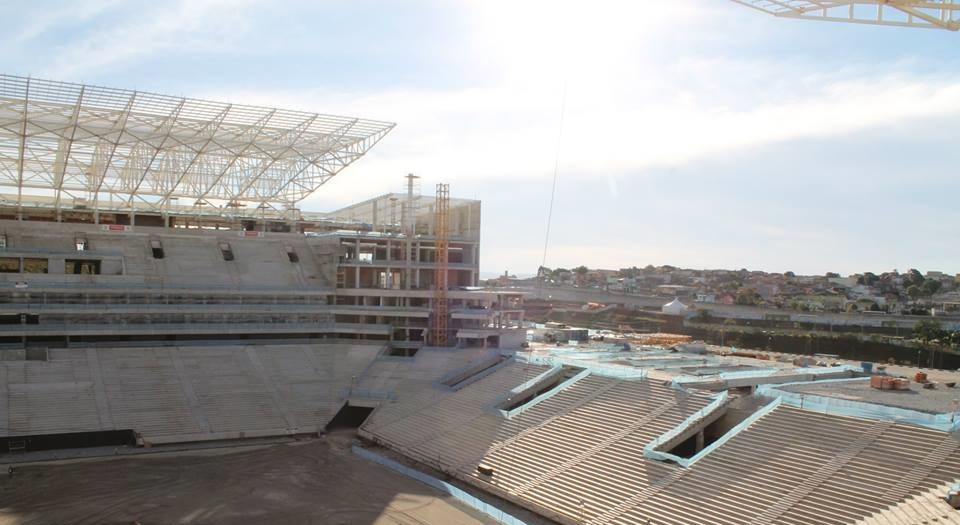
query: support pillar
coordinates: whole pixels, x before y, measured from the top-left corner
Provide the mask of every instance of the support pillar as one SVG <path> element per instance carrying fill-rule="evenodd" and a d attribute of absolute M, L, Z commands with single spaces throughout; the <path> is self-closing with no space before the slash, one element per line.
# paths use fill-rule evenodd
<path fill-rule="evenodd" d="M 360 288 L 360 271 L 361 269 L 359 264 L 360 260 L 360 238 L 355 239 L 355 253 L 354 251 L 355 259 L 358 263 L 355 267 L 355 288 Z"/>

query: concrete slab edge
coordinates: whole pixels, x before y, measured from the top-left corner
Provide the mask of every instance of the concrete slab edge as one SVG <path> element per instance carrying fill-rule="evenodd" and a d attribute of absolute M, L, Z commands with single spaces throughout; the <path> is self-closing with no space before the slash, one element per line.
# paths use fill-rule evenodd
<path fill-rule="evenodd" d="M 883 420 L 915 425 L 947 432 L 960 431 L 960 412 L 932 413 L 859 401 L 849 400 L 814 394 L 790 392 L 780 389 L 787 386 L 810 384 L 808 381 L 773 385 L 758 385 L 756 395 L 781 398 L 786 405 L 810 411 L 833 415 L 875 420 Z M 869 381 L 869 377 L 848 379 L 824 380 L 815 383 L 850 381 Z"/>
<path fill-rule="evenodd" d="M 678 456 L 661 451 L 655 450 L 658 446 L 674 438 L 705 417 L 725 405 L 729 397 L 728 391 L 723 391 L 715 396 L 715 398 L 707 405 L 688 416 L 685 420 L 675 427 L 663 434 L 655 438 L 645 445 L 643 453 L 645 458 L 661 461 L 669 461 L 683 465 L 687 460 Z"/>
<path fill-rule="evenodd" d="M 501 523 L 508 525 L 528 525 L 527 523 L 515 517 L 453 485 L 414 469 L 362 447 L 353 444 L 351 452 L 365 459 L 381 465 L 410 478 L 425 484 L 450 496 L 464 504 L 491 517 Z"/>
<path fill-rule="evenodd" d="M 655 450 L 656 446 L 671 439 L 684 431 L 692 424 L 696 424 L 697 420 L 723 405 L 726 398 L 719 395 L 716 400 L 693 415 L 677 427 L 646 445 L 644 451 L 644 456 L 654 460 L 671 461 L 687 469 L 705 457 L 760 419 L 778 407 L 782 402 L 780 398 L 775 398 L 729 430 L 725 434 L 690 458 L 684 458 L 664 452 Z"/>
<path fill-rule="evenodd" d="M 570 378 L 567 379 L 548 391 L 536 397 L 530 401 L 512 410 L 508 411 L 500 410 L 501 415 L 509 419 L 518 414 L 520 414 L 534 407 L 538 404 L 552 397 L 590 374 L 590 370 L 583 370 Z"/>

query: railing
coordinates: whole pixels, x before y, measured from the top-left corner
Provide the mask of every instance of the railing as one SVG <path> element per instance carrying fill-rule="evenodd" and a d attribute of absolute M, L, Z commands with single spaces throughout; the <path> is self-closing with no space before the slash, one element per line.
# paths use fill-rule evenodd
<path fill-rule="evenodd" d="M 8 246 L 5 248 L 0 248 L 0 257 L 7 256 L 31 258 L 38 255 L 51 256 L 63 256 L 68 258 L 76 256 L 85 257 L 94 257 L 98 256 L 111 257 L 122 257 L 123 253 L 119 251 L 105 250 L 57 250 L 42 248 L 22 248 L 14 246 Z"/>
<path fill-rule="evenodd" d="M 369 266 L 386 267 L 399 269 L 410 268 L 421 268 L 432 269 L 438 266 L 437 261 L 415 261 L 395 260 L 377 259 L 371 260 L 349 259 L 344 258 L 339 264 L 347 266 Z M 479 269 L 479 263 L 448 263 L 450 269 Z"/>
<path fill-rule="evenodd" d="M 289 321 L 266 322 L 262 319 L 237 322 L 202 322 L 138 323 L 121 321 L 110 323 L 96 324 L 88 322 L 66 323 L 0 325 L 0 334 L 11 335 L 41 335 L 45 334 L 60 335 L 68 334 L 79 335 L 103 332 L 108 335 L 128 333 L 162 333 L 166 334 L 191 333 L 211 333 L 215 334 L 252 333 L 268 332 L 273 333 L 315 333 L 319 334 L 337 332 L 389 336 L 393 330 L 390 325 L 317 322 Z"/>
<path fill-rule="evenodd" d="M 194 285 L 182 285 L 166 283 L 161 277 L 155 282 L 142 282 L 140 277 L 100 275 L 83 275 L 84 281 L 48 280 L 42 276 L 46 274 L 9 274 L 0 273 L 0 289 L 13 289 L 18 291 L 27 292 L 34 290 L 42 291 L 47 288 L 75 289 L 80 288 L 95 288 L 99 291 L 104 290 L 147 291 L 167 292 L 180 291 L 184 293 L 208 293 L 208 291 L 248 293 L 271 293 L 324 294 L 332 292 L 333 287 L 325 288 L 292 288 L 261 287 L 244 285 L 236 286 L 201 283 Z M 26 288 L 19 288 L 17 283 L 26 283 Z M 8 281 L 4 276 L 12 276 Z"/>
<path fill-rule="evenodd" d="M 265 313 L 292 314 L 335 314 L 333 306 L 319 304 L 265 304 L 261 305 L 241 304 L 217 304 L 211 303 L 197 304 L 59 304 L 5 303 L 0 303 L 0 313 L 76 314 L 94 313 L 100 315 L 129 314 L 209 314 L 213 315 L 228 314 L 261 314 Z"/>
<path fill-rule="evenodd" d="M 342 229 L 336 231 L 320 232 L 305 232 L 305 236 L 310 237 L 357 237 L 387 239 L 408 239 L 407 235 L 401 232 L 384 232 L 376 231 L 372 224 L 357 221 L 351 224 L 368 227 L 369 229 L 356 230 Z M 479 235 L 462 234 L 458 233 L 455 234 L 451 233 L 450 237 L 450 241 L 479 242 Z M 435 237 L 422 234 L 418 234 L 409 238 L 412 240 L 417 240 L 434 241 Z M 329 221 L 335 223 L 338 221 Z"/>
<path fill-rule="evenodd" d="M 41 293 L 25 297 L 0 294 L 0 304 L 15 305 L 33 309 L 48 309 L 52 311 L 57 308 L 66 308 L 82 306 L 94 306 L 100 308 L 108 308 L 112 305 L 133 307 L 143 307 L 200 305 L 209 306 L 213 305 L 241 307 L 246 306 L 328 306 L 331 310 L 337 307 L 345 308 L 341 305 L 326 305 L 326 296 L 293 296 L 266 298 L 262 296 L 226 298 L 161 296 L 153 297 L 122 295 L 113 296 L 97 294 L 73 295 L 58 296 L 54 294 Z M 345 307 L 361 309 L 365 307 Z"/>

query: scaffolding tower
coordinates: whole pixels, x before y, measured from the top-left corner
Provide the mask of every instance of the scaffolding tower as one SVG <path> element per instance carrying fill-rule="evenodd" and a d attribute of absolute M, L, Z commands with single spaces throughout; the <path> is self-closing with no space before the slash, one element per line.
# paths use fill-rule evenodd
<path fill-rule="evenodd" d="M 406 289 L 419 287 L 419 271 L 417 277 L 414 281 L 414 272 L 411 264 L 416 261 L 418 249 L 415 240 L 416 234 L 417 216 L 419 212 L 420 192 L 420 186 L 419 177 L 411 173 L 407 175 L 406 196 L 401 205 L 401 229 L 405 243 L 404 247 L 406 259 L 409 264 L 405 267 L 403 281 Z"/>
<path fill-rule="evenodd" d="M 435 232 L 436 264 L 434 288 L 434 320 L 433 345 L 443 347 L 448 345 L 448 279 L 449 261 L 448 252 L 450 235 L 449 220 L 449 184 L 437 183 L 435 210 Z"/>

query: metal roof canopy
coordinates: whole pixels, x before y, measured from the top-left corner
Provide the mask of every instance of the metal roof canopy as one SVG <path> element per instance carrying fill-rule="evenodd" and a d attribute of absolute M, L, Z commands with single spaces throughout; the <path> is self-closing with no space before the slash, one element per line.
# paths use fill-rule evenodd
<path fill-rule="evenodd" d="M 16 187 L 18 207 L 29 201 L 31 194 L 49 202 L 52 197 L 56 210 L 65 207 L 152 209 L 161 211 L 171 204 L 201 206 L 290 208 L 364 154 L 394 127 L 393 123 L 202 100 L 5 75 L 0 75 L 0 186 Z"/>
<path fill-rule="evenodd" d="M 960 30 L 960 2 L 949 0 L 850 0 L 828 1 L 806 0 L 731 0 L 734 2 L 772 14 L 778 17 L 847 22 L 878 25 L 898 26 L 943 29 L 954 31 Z"/>

